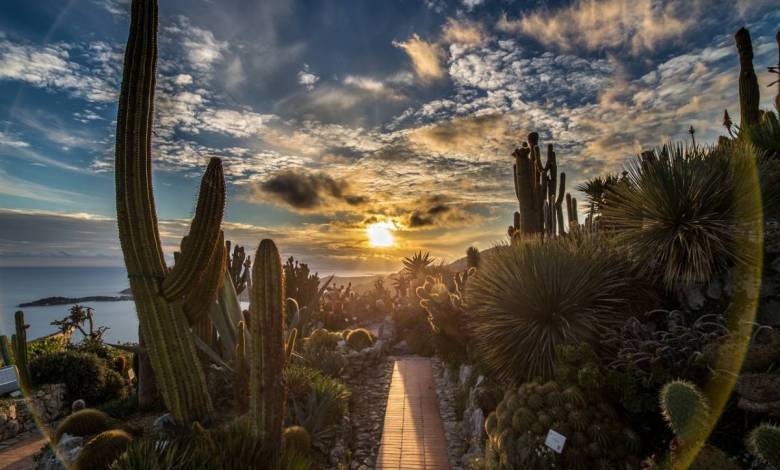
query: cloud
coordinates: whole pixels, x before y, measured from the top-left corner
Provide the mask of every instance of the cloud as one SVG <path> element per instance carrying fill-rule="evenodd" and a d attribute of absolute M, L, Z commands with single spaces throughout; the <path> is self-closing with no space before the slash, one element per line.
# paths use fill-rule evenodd
<path fill-rule="evenodd" d="M 680 0 L 661 2 L 654 0 L 576 0 L 573 4 L 556 10 L 541 9 L 527 14 L 516 20 L 509 20 L 505 13 L 499 20 L 496 26 L 498 30 L 510 33 L 520 32 L 535 38 L 544 44 L 557 46 L 566 52 L 580 48 L 599 50 L 605 48 L 626 48 L 633 54 L 639 54 L 645 51 L 652 51 L 659 43 L 680 38 L 697 24 L 702 5 L 706 0 L 692 2 Z"/>
<path fill-rule="evenodd" d="M 113 82 L 103 78 L 104 74 L 97 71 L 103 70 L 107 60 L 111 60 L 111 56 L 104 54 L 91 54 L 91 62 L 76 62 L 71 53 L 87 54 L 87 49 L 65 44 L 51 44 L 44 46 L 14 43 L 7 39 L 0 38 L 0 80 L 11 80 L 24 82 L 35 87 L 52 91 L 60 90 L 65 91 L 76 97 L 92 102 L 112 102 L 117 98 Z M 97 47 L 103 47 L 102 43 Z"/>
<path fill-rule="evenodd" d="M 295 210 L 308 211 L 316 210 L 321 208 L 332 209 L 335 203 L 345 203 L 350 206 L 355 206 L 363 204 L 368 201 L 366 197 L 351 193 L 349 185 L 345 180 L 338 180 L 324 173 L 319 173 L 300 171 L 285 171 L 274 175 L 260 184 L 258 189 L 263 193 L 272 197 Z"/>
<path fill-rule="evenodd" d="M 462 0 L 463 5 L 470 11 L 474 9 L 476 7 L 484 3 L 485 0 Z"/>
<path fill-rule="evenodd" d="M 415 34 L 404 42 L 393 42 L 394 46 L 404 50 L 411 60 L 415 72 L 422 82 L 428 82 L 439 79 L 444 78 L 445 72 L 440 63 L 443 56 L 443 52 L 439 45 L 422 40 L 417 34 Z"/>
<path fill-rule="evenodd" d="M 442 40 L 447 43 L 456 43 L 468 45 L 477 45 L 482 43 L 486 40 L 484 29 L 480 23 L 449 18 L 443 29 Z"/>
<path fill-rule="evenodd" d="M 210 72 L 216 63 L 224 59 L 224 53 L 229 49 L 229 42 L 217 40 L 213 32 L 193 25 L 188 17 L 178 16 L 176 24 L 164 28 L 167 33 L 177 35 L 179 39 L 178 44 L 184 47 L 186 57 L 193 68 L 202 72 Z"/>
<path fill-rule="evenodd" d="M 499 115 L 485 115 L 483 116 L 457 118 L 446 121 L 420 127 L 411 131 L 408 136 L 410 142 L 422 150 L 446 154 L 470 155 L 474 156 L 483 154 L 486 149 L 505 145 L 509 138 L 506 117 Z"/>
<path fill-rule="evenodd" d="M 302 85 L 308 89 L 308 90 L 312 90 L 317 82 L 318 82 L 320 77 L 310 72 L 309 71 L 309 66 L 306 64 L 304 64 L 303 69 L 299 71 L 297 75 L 298 83 Z"/>
<path fill-rule="evenodd" d="M 83 202 L 86 197 L 81 193 L 53 188 L 50 184 L 41 184 L 26 180 L 12 175 L 0 167 L 0 194 L 41 202 L 47 202 L 72 206 L 78 201 Z"/>

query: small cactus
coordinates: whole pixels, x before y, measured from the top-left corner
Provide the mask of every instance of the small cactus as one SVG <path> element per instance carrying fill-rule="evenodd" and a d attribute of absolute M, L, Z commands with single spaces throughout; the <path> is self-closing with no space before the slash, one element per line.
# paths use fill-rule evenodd
<path fill-rule="evenodd" d="M 98 410 L 97 409 L 83 409 L 72 414 L 60 423 L 56 430 L 55 436 L 57 442 L 65 434 L 76 436 L 86 436 L 103 432 L 111 428 L 110 419 L 108 415 Z"/>
<path fill-rule="evenodd" d="M 369 331 L 364 328 L 358 328 L 350 331 L 346 338 L 346 341 L 349 347 L 357 351 L 370 347 L 374 341 L 373 335 Z"/>
<path fill-rule="evenodd" d="M 75 462 L 74 470 L 98 470 L 107 468 L 125 451 L 132 441 L 132 437 L 127 432 L 120 430 L 111 430 L 102 432 L 89 440 L 79 453 Z"/>
<path fill-rule="evenodd" d="M 688 444 L 700 441 L 704 436 L 709 418 L 709 404 L 701 391 L 692 383 L 680 380 L 676 380 L 668 383 L 664 386 L 660 394 L 660 405 L 665 419 L 676 436 Z"/>
<path fill-rule="evenodd" d="M 747 441 L 747 446 L 750 452 L 764 463 L 774 466 L 776 468 L 780 468 L 780 427 L 768 424 L 762 424 L 753 429 L 749 435 Z"/>
<path fill-rule="evenodd" d="M 18 371 L 21 388 L 25 391 L 29 389 L 31 382 L 28 361 L 27 335 L 26 330 L 30 327 L 24 321 L 24 315 L 22 311 L 15 312 L 15 320 L 16 334 L 12 336 L 12 346 L 14 354 L 14 360 Z"/>
<path fill-rule="evenodd" d="M 311 439 L 309 434 L 305 428 L 301 426 L 292 426 L 284 429 L 283 436 L 284 449 L 288 452 L 292 451 L 306 456 L 310 451 L 311 445 Z"/>

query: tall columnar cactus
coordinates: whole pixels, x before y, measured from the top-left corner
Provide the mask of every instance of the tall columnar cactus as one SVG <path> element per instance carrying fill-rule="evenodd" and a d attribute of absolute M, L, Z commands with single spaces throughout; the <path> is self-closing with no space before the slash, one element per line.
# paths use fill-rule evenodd
<path fill-rule="evenodd" d="M 760 120 L 760 113 L 759 109 L 760 95 L 758 80 L 753 67 L 753 52 L 752 43 L 749 31 L 743 27 L 738 30 L 735 35 L 736 45 L 738 50 L 740 63 L 739 84 L 740 113 L 741 117 L 740 127 L 744 128 L 747 126 L 757 124 Z"/>
<path fill-rule="evenodd" d="M 538 144 L 539 136 L 535 131 L 528 135 L 527 142 L 523 142 L 522 146 L 514 151 L 513 155 L 515 159 L 513 175 L 516 196 L 519 203 L 519 212 L 515 212 L 513 224 L 509 229 L 510 236 L 525 234 L 537 234 L 551 236 L 565 234 L 562 207 L 565 191 L 565 173 L 561 172 L 558 180 L 556 157 L 552 144 L 548 144 L 546 163 L 542 166 L 540 149 Z"/>
<path fill-rule="evenodd" d="M 285 385 L 283 373 L 285 358 L 284 330 L 285 308 L 285 294 L 283 270 L 280 255 L 272 240 L 265 239 L 261 241 L 255 255 L 250 292 L 249 329 L 251 339 L 250 374 L 250 412 L 257 427 L 260 436 L 270 449 L 281 449 L 285 399 Z"/>
<path fill-rule="evenodd" d="M 220 159 L 212 158 L 202 180 L 197 205 L 188 238 L 174 267 L 170 269 L 166 266 L 160 240 L 152 188 L 151 155 L 152 120 L 156 75 L 158 10 L 157 0 L 133 0 L 130 29 L 125 55 L 124 70 L 118 109 L 116 139 L 116 189 L 119 236 L 132 292 L 134 296 L 141 332 L 159 389 L 168 408 L 177 422 L 204 421 L 212 414 L 213 407 L 182 303 L 194 294 L 192 290 L 208 267 L 216 244 L 220 243 L 220 227 L 225 203 L 225 183 Z"/>
<path fill-rule="evenodd" d="M 11 356 L 8 337 L 5 335 L 0 335 L 0 358 L 3 362 L 3 365 L 7 366 L 13 364 L 12 356 Z"/>
<path fill-rule="evenodd" d="M 21 388 L 26 391 L 30 385 L 30 377 L 28 361 L 27 335 L 26 330 L 30 327 L 24 321 L 24 315 L 22 311 L 17 311 L 15 314 L 15 329 L 16 333 L 12 337 L 12 346 L 15 364 L 18 370 Z"/>

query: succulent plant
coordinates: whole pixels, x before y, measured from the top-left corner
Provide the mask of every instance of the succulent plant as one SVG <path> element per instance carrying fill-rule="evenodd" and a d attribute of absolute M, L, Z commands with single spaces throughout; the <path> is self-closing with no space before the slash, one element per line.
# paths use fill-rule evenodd
<path fill-rule="evenodd" d="M 4 366 L 8 366 L 13 364 L 13 361 L 9 346 L 9 338 L 5 335 L 0 335 L 0 359 L 2 359 Z"/>
<path fill-rule="evenodd" d="M 467 260 L 467 268 L 478 268 L 480 260 L 480 250 L 473 246 L 471 246 L 466 250 Z"/>
<path fill-rule="evenodd" d="M 251 265 L 251 257 L 246 256 L 244 247 L 237 244 L 233 246 L 228 239 L 225 243 L 225 248 L 228 258 L 226 264 L 227 270 L 236 292 L 239 296 L 245 290 L 250 281 Z M 231 245 L 233 249 L 231 254 Z"/>
<path fill-rule="evenodd" d="M 758 80 L 753 67 L 753 52 L 752 43 L 749 31 L 743 27 L 738 30 L 735 34 L 735 40 L 738 51 L 740 65 L 739 82 L 739 90 L 740 112 L 741 117 L 740 126 L 742 128 L 758 123 L 760 119 L 760 112 L 759 108 L 760 98 L 760 94 Z"/>
<path fill-rule="evenodd" d="M 369 331 L 364 328 L 359 328 L 350 331 L 346 338 L 346 342 L 349 347 L 357 351 L 370 347 L 373 344 L 374 340 L 373 336 L 370 331 Z"/>
<path fill-rule="evenodd" d="M 284 429 L 283 436 L 283 440 L 285 452 L 291 451 L 306 455 L 310 452 L 311 444 L 311 438 L 306 429 L 301 426 L 291 426 Z"/>
<path fill-rule="evenodd" d="M 165 264 L 158 227 L 152 188 L 151 136 L 156 75 L 158 6 L 156 0 L 133 0 L 129 35 L 125 54 L 124 69 L 118 109 L 116 139 L 116 196 L 119 237 L 139 320 L 140 328 L 159 389 L 168 408 L 179 423 L 207 419 L 213 410 L 205 378 L 182 305 L 183 301 L 195 293 L 191 290 L 206 272 L 215 250 L 221 249 L 220 230 L 225 198 L 225 183 L 220 160 L 212 157 L 202 180 L 195 213 L 187 240 L 174 267 L 170 270 Z"/>
<path fill-rule="evenodd" d="M 273 241 L 266 239 L 261 241 L 256 251 L 250 293 L 249 330 L 251 339 L 250 376 L 250 413 L 255 424 L 260 438 L 269 449 L 282 449 L 282 427 L 285 411 L 285 384 L 283 369 L 285 361 L 284 326 L 285 313 L 284 274 L 279 253 Z M 276 453 L 272 465 L 282 456 Z"/>
<path fill-rule="evenodd" d="M 411 256 L 403 258 L 402 263 L 404 267 L 404 273 L 412 279 L 423 279 L 428 273 L 428 269 L 435 260 L 435 258 L 430 257 L 430 253 L 425 253 L 423 256 L 422 251 L 415 253 Z"/>
<path fill-rule="evenodd" d="M 312 349 L 321 349 L 331 350 L 335 349 L 342 337 L 338 332 L 331 332 L 324 328 L 320 328 L 312 332 L 307 342 L 307 346 Z"/>
<path fill-rule="evenodd" d="M 587 469 L 594 468 L 621 468 L 626 464 L 638 464 L 637 453 L 641 444 L 638 435 L 622 423 L 617 412 L 597 394 L 587 394 L 577 389 L 576 385 L 551 381 L 543 382 L 533 381 L 509 390 L 494 412 L 487 416 L 485 427 L 488 439 L 486 455 L 491 464 L 488 468 L 504 469 L 535 468 Z M 548 432 L 552 429 L 568 438 L 561 454 L 555 454 L 543 444 Z"/>
<path fill-rule="evenodd" d="M 643 299 L 641 284 L 626 261 L 614 253 L 596 233 L 579 238 L 570 236 L 498 246 L 492 255 L 484 259 L 480 268 L 466 287 L 465 302 L 469 309 L 468 326 L 475 358 L 498 380 L 519 384 L 536 377 L 549 378 L 553 377 L 556 346 L 569 342 L 588 342 L 596 348 L 606 330 L 619 327 Z"/>
<path fill-rule="evenodd" d="M 780 468 L 780 427 L 769 424 L 762 424 L 753 429 L 750 433 L 747 439 L 747 446 L 751 453 L 763 462 L 776 468 Z"/>
<path fill-rule="evenodd" d="M 71 414 L 60 423 L 55 432 L 55 440 L 58 441 L 65 434 L 76 436 L 86 436 L 100 433 L 111 428 L 110 419 L 108 415 L 96 409 L 86 408 Z"/>
<path fill-rule="evenodd" d="M 87 442 L 78 454 L 74 467 L 77 470 L 100 470 L 108 468 L 127 448 L 132 441 L 132 437 L 126 432 L 121 430 L 109 430 L 96 435 Z"/>

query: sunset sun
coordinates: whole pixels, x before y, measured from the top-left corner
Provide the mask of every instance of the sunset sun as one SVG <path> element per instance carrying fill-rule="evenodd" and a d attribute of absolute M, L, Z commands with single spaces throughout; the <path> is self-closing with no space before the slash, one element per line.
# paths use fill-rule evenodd
<path fill-rule="evenodd" d="M 395 230 L 395 225 L 391 222 L 378 222 L 369 225 L 366 227 L 366 231 L 369 241 L 370 246 L 375 247 L 391 247 L 394 243 L 394 238 L 391 231 Z"/>

